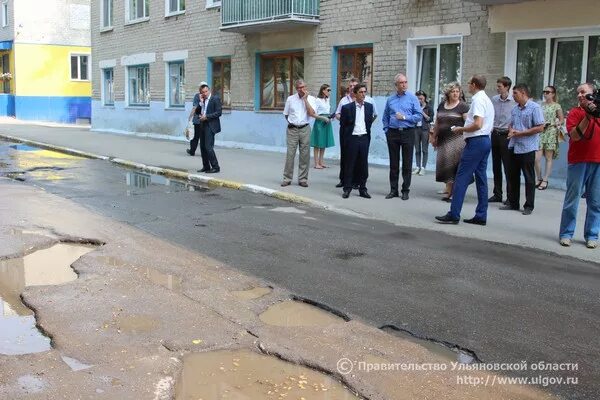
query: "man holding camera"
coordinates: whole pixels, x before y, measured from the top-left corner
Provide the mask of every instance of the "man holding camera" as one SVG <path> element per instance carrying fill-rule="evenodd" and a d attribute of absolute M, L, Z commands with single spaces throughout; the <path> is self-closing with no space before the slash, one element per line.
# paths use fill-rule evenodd
<path fill-rule="evenodd" d="M 587 210 L 584 229 L 584 237 L 588 248 L 592 249 L 596 248 L 600 229 L 600 103 L 600 93 L 594 92 L 593 84 L 585 83 L 577 88 L 579 105 L 569 111 L 566 124 L 570 138 L 568 156 L 567 188 L 563 205 L 559 236 L 561 246 L 570 246 L 575 231 L 577 211 L 580 199 L 584 192 L 586 196 Z"/>

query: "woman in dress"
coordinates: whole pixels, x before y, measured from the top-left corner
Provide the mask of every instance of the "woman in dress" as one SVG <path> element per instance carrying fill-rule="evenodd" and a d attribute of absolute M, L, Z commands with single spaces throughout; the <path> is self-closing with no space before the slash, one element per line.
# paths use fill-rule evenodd
<path fill-rule="evenodd" d="M 469 107 L 466 103 L 460 100 L 461 88 L 459 82 L 455 82 L 447 85 L 444 90 L 444 100 L 438 107 L 432 141 L 433 146 L 437 148 L 436 171 L 436 181 L 445 183 L 446 187 L 446 196 L 441 200 L 450 201 L 452 194 L 452 189 L 455 177 L 463 150 L 465 146 L 465 142 L 462 134 L 452 132 L 450 128 L 453 126 L 463 126 Z"/>
<path fill-rule="evenodd" d="M 327 84 L 323 84 L 320 88 L 317 98 L 315 111 L 318 115 L 315 121 L 311 134 L 310 144 L 314 149 L 314 169 L 322 169 L 327 167 L 323 162 L 324 153 L 326 148 L 333 147 L 334 143 L 333 131 L 330 119 L 331 114 L 329 97 L 331 90 L 330 86 Z"/>
<path fill-rule="evenodd" d="M 415 145 L 416 167 L 413 171 L 413 175 L 425 175 L 426 167 L 428 158 L 429 136 L 430 124 L 433 119 L 433 111 L 432 107 L 427 100 L 427 94 L 420 90 L 415 93 L 420 102 L 422 119 L 417 125 L 415 132 Z"/>
<path fill-rule="evenodd" d="M 545 190 L 548 186 L 548 179 L 551 173 L 554 159 L 558 158 L 559 142 L 559 135 L 563 124 L 564 118 L 562 109 L 557 99 L 556 88 L 553 86 L 547 86 L 543 91 L 544 101 L 542 106 L 545 122 L 544 130 L 540 135 L 540 144 L 539 149 L 536 153 L 535 168 L 538 181 L 536 187 L 540 190 Z M 543 155 L 545 158 L 545 172 L 542 176 L 541 159 Z"/>

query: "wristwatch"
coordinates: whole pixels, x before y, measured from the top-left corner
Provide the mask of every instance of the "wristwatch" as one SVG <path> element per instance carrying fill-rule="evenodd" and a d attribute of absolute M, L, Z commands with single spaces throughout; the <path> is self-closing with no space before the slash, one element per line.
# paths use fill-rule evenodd
<path fill-rule="evenodd" d="M 404 114 L 402 117 L 402 120 L 406 120 L 406 116 Z"/>

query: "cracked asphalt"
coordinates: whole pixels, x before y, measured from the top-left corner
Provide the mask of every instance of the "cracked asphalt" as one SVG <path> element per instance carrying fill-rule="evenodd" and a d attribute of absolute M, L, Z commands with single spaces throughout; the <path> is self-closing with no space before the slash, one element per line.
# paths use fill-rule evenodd
<path fill-rule="evenodd" d="M 482 362 L 526 362 L 578 363 L 579 385 L 550 387 L 544 389 L 570 399 L 600 399 L 600 303 L 600 265 L 525 248 L 450 236 L 432 231 L 401 227 L 383 222 L 356 218 L 291 204 L 259 195 L 224 189 L 204 189 L 115 167 L 104 161 L 73 158 L 46 151 L 41 152 L 0 142 L 0 175 L 22 178 L 25 185 L 34 185 L 61 197 L 70 199 L 101 215 L 123 222 L 280 286 L 300 296 L 325 305 L 374 326 L 394 326 L 420 337 L 454 344 L 474 352 Z"/>

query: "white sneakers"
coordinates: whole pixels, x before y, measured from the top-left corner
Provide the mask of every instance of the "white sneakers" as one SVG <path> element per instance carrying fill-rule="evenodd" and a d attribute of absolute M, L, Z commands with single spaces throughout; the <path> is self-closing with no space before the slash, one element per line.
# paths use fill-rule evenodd
<path fill-rule="evenodd" d="M 594 249 L 597 248 L 598 244 L 597 241 L 591 240 L 587 240 L 586 243 L 586 247 L 590 249 Z M 571 246 L 572 241 L 568 238 L 561 238 L 559 241 L 560 245 L 567 247 Z"/>
<path fill-rule="evenodd" d="M 561 238 L 559 242 L 561 246 L 568 247 L 571 245 L 571 239 L 567 238 Z"/>
<path fill-rule="evenodd" d="M 425 175 L 425 168 L 420 168 L 416 167 L 418 168 L 414 168 L 412 172 L 413 175 L 418 175 L 422 176 Z"/>
<path fill-rule="evenodd" d="M 423 176 L 425 175 L 425 168 L 421 168 L 419 172 L 418 171 L 418 175 Z"/>

